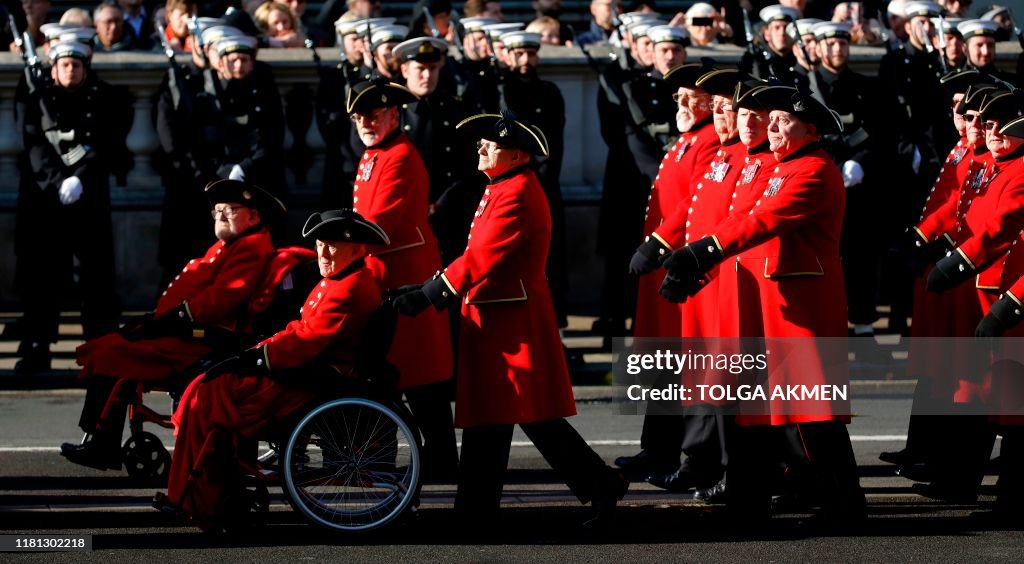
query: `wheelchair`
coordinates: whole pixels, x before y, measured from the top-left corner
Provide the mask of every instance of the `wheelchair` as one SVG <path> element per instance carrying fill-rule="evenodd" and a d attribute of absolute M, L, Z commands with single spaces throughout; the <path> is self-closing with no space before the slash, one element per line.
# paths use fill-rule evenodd
<path fill-rule="evenodd" d="M 358 378 L 343 377 L 330 369 L 311 367 L 295 369 L 295 376 L 330 384 L 319 392 L 320 400 L 282 421 L 271 422 L 255 439 L 243 439 L 238 447 L 238 483 L 245 492 L 230 515 L 245 521 L 249 511 L 264 513 L 270 510 L 270 487 L 281 487 L 288 504 L 309 523 L 335 532 L 352 533 L 370 531 L 394 521 L 418 504 L 422 466 L 420 433 L 410 412 L 400 400 L 397 369 L 386 360 L 397 324 L 397 313 L 386 300 L 371 316 L 366 332 L 368 344 L 362 348 L 355 372 Z M 255 457 L 257 440 L 270 443 L 272 456 Z"/>
<path fill-rule="evenodd" d="M 220 361 L 255 343 L 278 329 L 294 318 L 308 290 L 313 286 L 314 273 L 303 271 L 301 267 L 312 264 L 316 257 L 315 251 L 302 247 L 287 247 L 277 249 L 246 308 L 247 330 L 241 334 L 214 327 L 196 328 L 192 334 L 210 343 L 214 350 L 212 354 L 161 382 L 141 382 L 126 378 L 117 380 L 100 419 L 106 419 L 117 402 L 127 402 L 129 435 L 122 447 L 122 462 L 128 475 L 139 480 L 166 480 L 170 465 L 171 455 L 157 435 L 144 430 L 145 424 L 154 424 L 172 430 L 171 414 L 161 414 L 144 403 L 144 394 L 151 392 L 166 392 L 172 397 L 172 413 L 183 391 L 192 380 Z"/>

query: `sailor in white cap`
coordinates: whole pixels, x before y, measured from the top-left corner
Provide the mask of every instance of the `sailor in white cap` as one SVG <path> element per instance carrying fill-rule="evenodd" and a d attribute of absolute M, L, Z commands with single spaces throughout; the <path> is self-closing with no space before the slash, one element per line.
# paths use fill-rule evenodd
<path fill-rule="evenodd" d="M 497 23 L 488 25 L 483 27 L 483 31 L 490 36 L 490 44 L 494 50 L 494 54 L 498 61 L 503 66 L 508 66 L 509 63 L 507 50 L 501 41 L 501 36 L 507 33 L 515 31 L 520 31 L 525 29 L 525 23 Z"/>
<path fill-rule="evenodd" d="M 474 61 L 486 60 L 491 54 L 490 47 L 486 35 L 485 27 L 491 25 L 499 23 L 496 19 L 482 16 L 471 17 L 463 18 L 460 22 L 463 28 L 462 37 L 463 47 L 467 58 Z"/>
<path fill-rule="evenodd" d="M 803 41 L 809 61 L 804 60 L 803 53 L 798 44 L 794 44 L 793 48 L 793 52 L 801 66 L 808 68 L 817 64 L 819 59 L 816 47 L 816 42 L 815 35 L 812 30 L 813 26 L 823 21 L 816 18 L 803 18 L 791 23 L 787 26 L 787 32 L 795 41 L 798 37 Z"/>
<path fill-rule="evenodd" d="M 687 55 L 685 45 L 688 41 L 688 37 L 684 28 L 670 25 L 664 25 L 648 28 L 647 35 L 653 46 L 653 63 L 655 71 L 663 77 L 671 69 L 686 63 Z"/>
<path fill-rule="evenodd" d="M 634 56 L 640 63 L 643 67 L 648 68 L 652 67 L 654 63 L 653 43 L 647 33 L 651 28 L 668 24 L 660 20 L 640 20 L 632 23 L 627 26 L 628 33 L 631 43 L 633 46 L 632 51 Z"/>
<path fill-rule="evenodd" d="M 992 9 L 980 16 L 980 19 L 994 21 L 998 25 L 996 37 L 996 42 L 1010 40 L 1014 30 L 1014 22 L 1007 7 L 994 5 Z"/>
<path fill-rule="evenodd" d="M 401 82 L 400 69 L 400 62 L 396 60 L 392 53 L 394 46 L 405 40 L 409 32 L 409 28 L 401 25 L 388 25 L 373 29 L 371 40 L 371 50 L 375 67 L 380 74 L 391 81 Z"/>
<path fill-rule="evenodd" d="M 942 8 L 936 3 L 928 1 L 914 1 L 904 4 L 904 14 L 906 18 L 905 29 L 908 35 L 910 46 L 919 51 L 930 51 L 934 49 L 933 40 L 935 29 L 932 19 L 939 17 L 942 13 Z"/>
<path fill-rule="evenodd" d="M 775 77 L 784 85 L 795 85 L 797 81 L 796 72 L 797 60 L 793 53 L 794 40 L 787 32 L 787 26 L 800 18 L 800 12 L 794 8 L 777 4 L 763 8 L 758 14 L 764 24 L 761 31 L 763 42 L 754 52 L 747 50 L 741 59 L 738 69 L 757 78 L 766 80 L 770 77 Z"/>
<path fill-rule="evenodd" d="M 934 26 L 943 33 L 946 47 L 944 52 L 949 70 L 958 69 L 964 66 L 967 60 L 964 38 L 958 28 L 959 24 L 965 21 L 961 18 L 944 18 L 940 23 L 937 18 L 932 21 Z"/>
<path fill-rule="evenodd" d="M 887 19 L 889 32 L 897 43 L 905 43 L 908 39 L 908 34 L 905 27 L 907 19 L 904 12 L 904 8 L 908 0 L 891 0 L 887 6 L 885 15 Z"/>
<path fill-rule="evenodd" d="M 991 20 L 973 19 L 961 22 L 957 27 L 964 39 L 968 64 L 984 72 L 995 73 L 996 40 L 995 38 L 998 27 L 997 23 Z"/>

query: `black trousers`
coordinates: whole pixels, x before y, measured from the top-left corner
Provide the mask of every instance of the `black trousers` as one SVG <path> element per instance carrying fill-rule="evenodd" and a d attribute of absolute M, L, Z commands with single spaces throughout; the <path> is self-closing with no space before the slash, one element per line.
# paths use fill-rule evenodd
<path fill-rule="evenodd" d="M 688 408 L 683 418 L 684 434 L 682 442 L 682 450 L 687 456 L 682 465 L 697 477 L 697 487 L 709 487 L 721 479 L 728 465 L 728 442 L 731 436 L 735 418 L 726 414 L 722 408 L 709 405 L 696 405 Z"/>
<path fill-rule="evenodd" d="M 426 482 L 455 476 L 458 466 L 458 451 L 450 402 L 449 380 L 437 383 L 414 387 L 403 391 L 423 439 L 424 470 Z"/>
<path fill-rule="evenodd" d="M 458 485 L 454 509 L 465 514 L 480 515 L 492 515 L 499 510 L 514 428 L 510 423 L 473 427 L 464 429 Z M 590 501 L 613 472 L 564 418 L 521 424 L 522 430 L 582 503 Z"/>
<path fill-rule="evenodd" d="M 107 417 L 101 420 L 103 410 L 112 395 L 117 380 L 111 377 L 95 375 L 89 378 L 86 388 L 86 394 L 79 422 L 80 428 L 85 432 L 113 441 L 120 442 L 127 413 L 127 407 L 135 391 L 135 387 L 130 385 L 122 387 L 118 398 Z"/>
<path fill-rule="evenodd" d="M 823 513 L 840 516 L 863 514 L 866 503 L 863 491 L 860 486 L 855 458 L 846 425 L 838 420 L 780 426 L 735 426 L 729 459 L 729 487 L 727 491 L 727 505 L 731 513 L 744 518 L 762 519 L 770 516 L 774 479 L 780 463 L 785 463 L 801 477 L 800 489 L 808 491 L 821 502 Z"/>
<path fill-rule="evenodd" d="M 1002 438 L 1000 456 L 999 478 L 997 488 L 997 505 L 1004 509 L 1010 510 L 1019 515 L 1020 509 L 1024 501 L 1024 427 L 1018 426 L 1005 426 L 1001 431 Z"/>

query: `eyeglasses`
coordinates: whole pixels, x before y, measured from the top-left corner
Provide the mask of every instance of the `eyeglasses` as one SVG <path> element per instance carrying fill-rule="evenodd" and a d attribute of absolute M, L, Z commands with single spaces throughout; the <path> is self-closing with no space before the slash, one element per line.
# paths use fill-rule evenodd
<path fill-rule="evenodd" d="M 477 150 L 484 149 L 488 152 L 496 152 L 501 150 L 503 148 L 498 144 L 491 141 L 485 141 L 481 140 L 476 142 L 476 146 Z"/>
<path fill-rule="evenodd" d="M 984 127 L 986 131 L 996 130 L 999 126 L 998 122 L 993 121 L 989 120 L 984 122 Z"/>
<path fill-rule="evenodd" d="M 976 122 L 981 122 L 981 118 L 980 114 L 964 114 L 962 117 L 963 121 L 968 124 Z"/>
<path fill-rule="evenodd" d="M 373 125 L 380 121 L 385 112 L 386 109 L 382 108 L 381 109 L 377 109 L 368 114 L 356 113 L 351 114 L 350 118 L 354 123 L 365 122 L 371 125 Z"/>
<path fill-rule="evenodd" d="M 246 206 L 225 206 L 223 207 L 211 209 L 211 217 L 216 220 L 221 215 L 228 219 L 234 218 L 241 210 L 248 209 Z"/>

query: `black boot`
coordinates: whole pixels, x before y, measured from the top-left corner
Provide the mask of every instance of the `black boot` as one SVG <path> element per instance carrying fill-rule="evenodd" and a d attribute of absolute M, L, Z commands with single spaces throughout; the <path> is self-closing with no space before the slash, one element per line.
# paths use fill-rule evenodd
<path fill-rule="evenodd" d="M 15 365 L 14 370 L 17 375 L 26 375 L 46 372 L 51 369 L 51 356 L 48 343 L 34 341 L 24 341 L 19 347 L 18 353 L 23 357 Z"/>
<path fill-rule="evenodd" d="M 111 434 L 86 434 L 81 444 L 65 443 L 61 445 L 61 455 L 77 464 L 101 470 L 120 470 L 122 466 L 122 458 L 121 447 L 119 438 Z"/>

